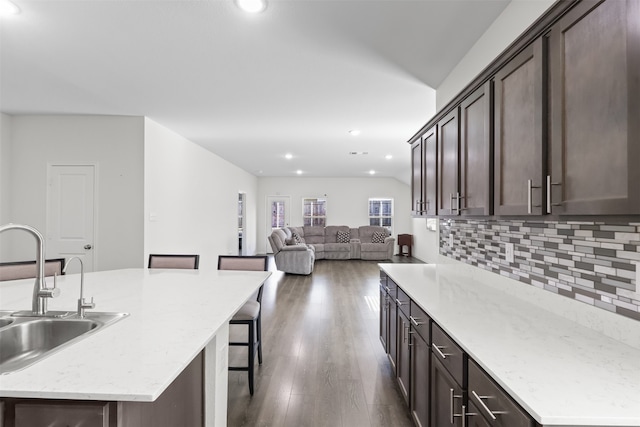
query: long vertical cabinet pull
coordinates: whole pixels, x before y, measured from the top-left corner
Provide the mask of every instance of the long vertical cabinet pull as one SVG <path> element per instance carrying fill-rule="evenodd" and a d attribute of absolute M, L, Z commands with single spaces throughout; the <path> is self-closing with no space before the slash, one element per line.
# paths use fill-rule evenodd
<path fill-rule="evenodd" d="M 547 175 L 546 179 L 546 183 L 547 205 L 547 213 L 552 213 L 552 207 L 555 206 L 561 206 L 561 203 L 555 203 L 557 204 L 552 203 L 552 186 L 558 186 L 562 184 L 559 182 L 552 182 L 551 177 L 550 175 Z"/>
<path fill-rule="evenodd" d="M 453 388 L 450 388 L 450 422 L 453 426 L 455 417 L 461 417 L 462 421 L 462 427 L 466 427 L 466 422 L 465 418 L 466 412 L 466 405 L 461 405 L 461 414 L 455 414 L 454 407 L 454 399 L 463 399 L 463 395 L 455 395 Z"/>

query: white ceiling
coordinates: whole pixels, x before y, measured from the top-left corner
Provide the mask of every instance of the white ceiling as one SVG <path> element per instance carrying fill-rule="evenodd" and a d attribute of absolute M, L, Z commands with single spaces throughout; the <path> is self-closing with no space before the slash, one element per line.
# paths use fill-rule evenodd
<path fill-rule="evenodd" d="M 146 116 L 257 176 L 294 176 L 298 168 L 307 176 L 367 176 L 370 169 L 376 170 L 376 176 L 395 177 L 408 183 L 411 153 L 406 142 L 435 112 L 434 90 L 511 0 L 271 0 L 266 11 L 255 16 L 241 12 L 231 0 L 133 0 L 15 1 L 22 13 L 0 20 L 0 111 L 9 114 L 93 114 Z M 363 132 L 356 138 L 347 133 L 354 127 Z M 284 154 L 293 153 L 293 159 L 285 160 Z M 368 155 L 349 155 L 354 150 Z"/>

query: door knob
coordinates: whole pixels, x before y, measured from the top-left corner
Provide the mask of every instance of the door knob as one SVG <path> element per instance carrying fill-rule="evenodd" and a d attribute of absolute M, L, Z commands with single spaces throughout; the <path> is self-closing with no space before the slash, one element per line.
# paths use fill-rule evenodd
<path fill-rule="evenodd" d="M 90 244 L 88 244 L 84 246 L 84 249 L 88 250 L 92 249 L 92 245 Z"/>

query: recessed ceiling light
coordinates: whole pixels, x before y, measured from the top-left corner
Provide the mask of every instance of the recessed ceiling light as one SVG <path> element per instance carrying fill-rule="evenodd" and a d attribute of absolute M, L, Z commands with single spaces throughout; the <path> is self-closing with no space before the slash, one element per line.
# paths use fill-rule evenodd
<path fill-rule="evenodd" d="M 373 175 L 377 172 L 374 170 L 370 170 L 369 173 L 371 175 Z"/>
<path fill-rule="evenodd" d="M 389 160 L 393 158 L 393 156 L 389 154 L 385 156 L 385 159 Z"/>
<path fill-rule="evenodd" d="M 300 175 L 304 172 L 302 170 L 298 170 L 295 172 L 299 175 Z"/>
<path fill-rule="evenodd" d="M 293 157 L 293 155 L 289 153 L 287 153 L 286 155 L 285 153 L 285 158 L 288 159 L 292 159 Z"/>
<path fill-rule="evenodd" d="M 349 131 L 349 134 L 353 136 L 357 136 L 360 135 L 361 131 L 356 129 L 354 129 Z"/>
<path fill-rule="evenodd" d="M 0 16 L 14 15 L 19 13 L 21 11 L 20 10 L 15 4 L 8 0 L 0 0 Z"/>
<path fill-rule="evenodd" d="M 236 0 L 236 4 L 243 10 L 249 13 L 257 13 L 261 12 L 265 10 L 267 6 L 266 0 Z"/>

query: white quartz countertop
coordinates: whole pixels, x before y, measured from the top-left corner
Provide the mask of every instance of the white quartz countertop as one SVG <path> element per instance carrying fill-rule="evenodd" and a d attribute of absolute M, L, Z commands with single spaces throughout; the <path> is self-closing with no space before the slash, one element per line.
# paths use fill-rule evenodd
<path fill-rule="evenodd" d="M 574 322 L 502 290 L 496 286 L 478 281 L 433 264 L 380 264 L 381 269 L 399 286 L 480 365 L 539 423 L 545 426 L 640 426 L 640 349 L 631 346 Z M 585 311 L 596 309 L 582 303 Z"/>
<path fill-rule="evenodd" d="M 54 398 L 71 399 L 137 401 L 154 401 L 208 343 L 216 333 L 269 276 L 270 272 L 126 269 L 85 274 L 85 297 L 95 297 L 96 309 L 90 311 L 131 313 L 127 317 L 98 331 L 25 369 L 0 376 L 0 397 Z M 30 310 L 33 279 L 3 282 L 0 288 L 0 310 Z M 49 310 L 74 310 L 79 293 L 79 274 L 61 276 L 57 281 L 62 296 L 49 300 Z M 53 279 L 48 277 L 47 282 L 51 287 Z"/>

